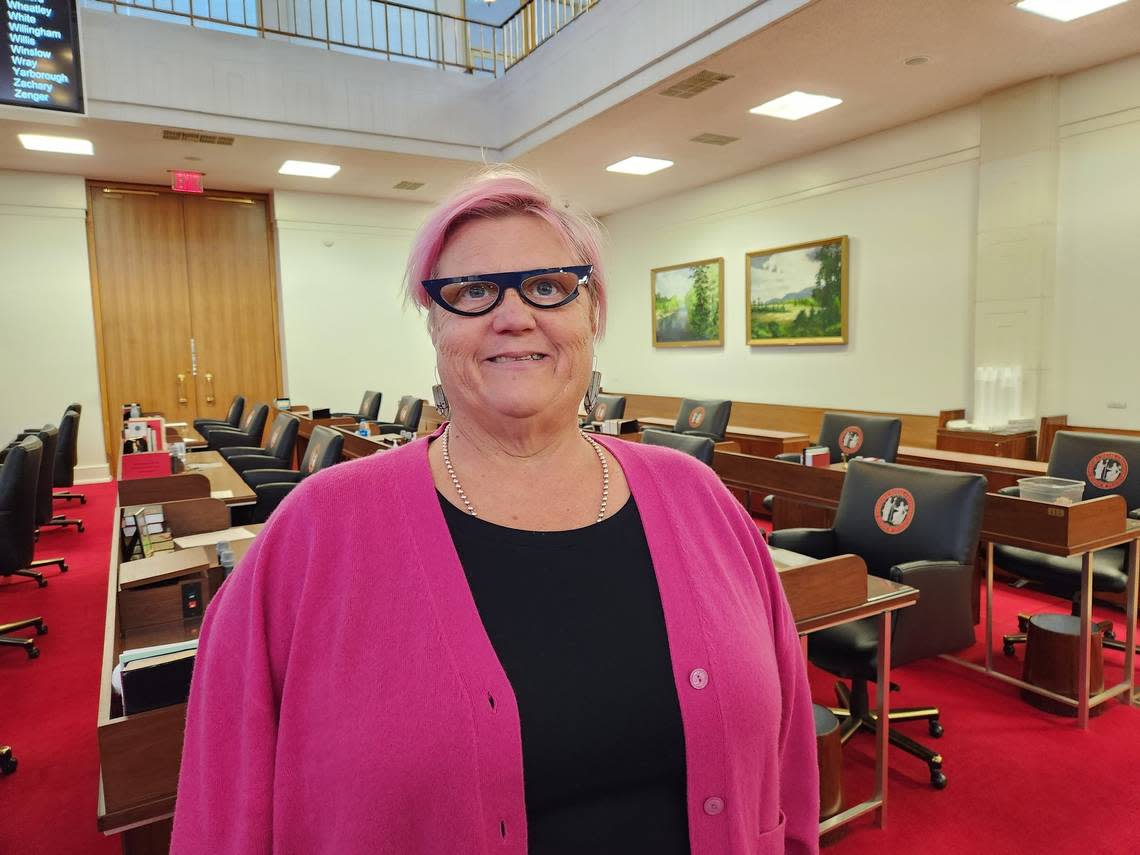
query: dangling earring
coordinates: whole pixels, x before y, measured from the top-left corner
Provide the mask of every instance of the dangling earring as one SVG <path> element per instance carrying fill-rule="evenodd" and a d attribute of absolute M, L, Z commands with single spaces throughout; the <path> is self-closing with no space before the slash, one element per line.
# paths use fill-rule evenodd
<path fill-rule="evenodd" d="M 437 382 L 432 387 L 433 398 L 435 407 L 441 418 L 447 419 L 449 416 L 449 404 L 442 385 L 439 381 L 437 370 L 436 375 Z"/>
<path fill-rule="evenodd" d="M 594 359 L 594 369 L 592 372 L 590 382 L 583 401 L 584 408 L 588 416 L 591 416 L 599 395 L 601 386 L 601 374 L 596 370 L 597 364 L 597 358 L 595 354 Z"/>

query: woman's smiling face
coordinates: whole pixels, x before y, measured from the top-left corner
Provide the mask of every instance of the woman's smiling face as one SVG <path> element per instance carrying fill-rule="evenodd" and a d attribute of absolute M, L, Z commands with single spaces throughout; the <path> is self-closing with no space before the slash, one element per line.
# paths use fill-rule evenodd
<path fill-rule="evenodd" d="M 556 308 L 541 309 L 526 304 L 515 290 L 509 290 L 493 311 L 477 317 L 462 317 L 432 305 L 431 327 L 440 377 L 454 413 L 479 413 L 482 422 L 491 414 L 507 419 L 525 419 L 541 414 L 556 414 L 564 410 L 566 419 L 574 419 L 589 380 L 594 332 L 593 300 L 588 288 L 583 289 L 576 300 Z M 537 216 L 519 213 L 495 218 L 476 218 L 461 224 L 449 238 L 436 265 L 435 278 L 552 268 L 582 263 L 547 222 Z"/>

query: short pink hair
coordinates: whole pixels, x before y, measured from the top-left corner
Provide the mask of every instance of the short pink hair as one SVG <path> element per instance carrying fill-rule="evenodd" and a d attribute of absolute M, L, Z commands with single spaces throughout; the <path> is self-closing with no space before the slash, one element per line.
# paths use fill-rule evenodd
<path fill-rule="evenodd" d="M 604 332 L 606 316 L 606 282 L 600 254 L 601 231 L 597 221 L 587 215 L 556 206 L 549 192 L 537 179 L 516 166 L 491 166 L 468 181 L 432 211 L 417 233 L 409 257 L 406 273 L 406 300 L 422 308 L 429 308 L 432 301 L 420 282 L 433 278 L 439 258 L 451 235 L 464 223 L 477 217 L 494 218 L 520 213 L 538 216 L 549 224 L 581 263 L 593 265 L 590 290 L 597 309 L 598 336 Z"/>

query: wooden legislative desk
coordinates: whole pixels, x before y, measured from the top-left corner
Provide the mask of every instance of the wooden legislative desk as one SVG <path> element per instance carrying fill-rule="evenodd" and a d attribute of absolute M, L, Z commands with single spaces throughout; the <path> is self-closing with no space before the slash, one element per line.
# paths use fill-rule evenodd
<path fill-rule="evenodd" d="M 124 716 L 120 702 L 111 687 L 111 673 L 123 650 L 196 638 L 202 619 L 155 622 L 138 618 L 147 613 L 136 610 L 121 611 L 119 598 L 120 564 L 119 525 L 120 506 L 116 507 L 110 542 L 106 613 L 97 727 L 100 756 L 100 782 L 96 825 L 106 834 L 120 833 L 123 855 L 149 855 L 168 852 L 186 710 L 185 703 Z M 228 528 L 230 512 L 220 500 L 207 498 L 173 501 L 150 498 L 145 504 L 162 504 L 168 525 L 177 537 Z M 211 593 L 222 582 L 212 545 L 206 548 Z M 254 541 L 249 539 L 231 541 L 236 556 L 240 558 Z M 156 479 L 140 479 L 176 486 L 179 476 Z M 261 526 L 247 526 L 253 532 Z"/>
<path fill-rule="evenodd" d="M 1138 576 L 1140 572 L 1140 522 L 1126 518 L 1127 507 L 1123 496 L 1111 495 L 1066 506 L 1032 501 L 1012 496 L 989 494 L 982 523 L 981 539 L 985 550 L 986 586 L 985 659 L 984 667 L 949 655 L 943 657 L 1002 681 L 1077 709 L 1077 724 L 1083 729 L 1088 727 L 1090 709 L 1120 695 L 1124 704 L 1135 704 L 1135 655 Z M 993 667 L 993 608 L 994 544 L 1014 546 L 1062 557 L 1082 556 L 1080 632 L 1077 699 L 1069 698 L 1000 672 Z M 1123 681 L 1090 697 L 1088 676 L 1090 671 L 1092 623 L 1092 576 L 1093 556 L 1096 551 L 1118 545 L 1127 545 L 1126 641 Z"/>
<path fill-rule="evenodd" d="M 809 446 L 818 435 L 824 412 L 844 412 L 900 418 L 902 422 L 902 439 L 907 445 L 932 449 L 936 448 L 938 431 L 949 419 L 961 417 L 963 410 L 947 410 L 935 415 L 877 412 L 838 407 L 809 407 L 733 400 L 729 433 L 745 428 L 807 437 Z M 647 421 L 647 417 L 663 420 L 670 426 L 674 425 L 682 398 L 677 397 L 633 394 L 606 389 L 604 394 L 621 395 L 626 398 L 625 418 Z M 797 451 L 801 449 L 789 447 L 787 451 Z"/>
<path fill-rule="evenodd" d="M 953 430 L 943 427 L 937 431 L 937 449 L 943 451 L 960 452 L 1006 458 L 1012 458 L 1032 461 L 1036 459 L 1037 430 L 1032 430 L 1010 433 L 995 431 Z"/>
<path fill-rule="evenodd" d="M 887 794 L 890 699 L 889 695 L 892 613 L 917 603 L 919 592 L 914 588 L 869 575 L 862 559 L 851 554 L 820 560 L 782 549 L 771 549 L 771 554 L 778 571 L 806 652 L 806 636 L 812 632 L 854 621 L 875 617 L 878 624 L 879 638 L 877 665 L 876 709 L 880 722 L 884 722 L 875 735 L 876 774 L 874 791 L 868 799 L 850 807 L 820 823 L 821 835 L 872 811 L 877 811 L 878 826 L 885 827 L 887 816 Z"/>
<path fill-rule="evenodd" d="M 121 457 L 118 490 L 120 504 L 124 506 L 161 502 L 165 500 L 199 498 L 207 495 L 219 499 L 229 506 L 249 504 L 256 501 L 256 494 L 217 451 L 202 451 L 187 456 L 186 470 L 181 473 L 150 478 L 121 479 Z"/>
<path fill-rule="evenodd" d="M 810 437 L 805 433 L 754 428 L 730 424 L 725 431 L 725 441 L 735 442 L 742 453 L 764 457 L 773 457 L 782 453 L 798 453 L 812 444 Z M 636 420 L 643 427 L 659 427 L 672 429 L 675 424 L 675 418 L 640 417 Z"/>

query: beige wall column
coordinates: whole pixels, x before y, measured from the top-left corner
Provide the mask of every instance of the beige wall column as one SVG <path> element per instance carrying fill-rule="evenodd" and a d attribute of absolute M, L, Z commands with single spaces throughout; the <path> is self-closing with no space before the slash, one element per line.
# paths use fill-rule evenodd
<path fill-rule="evenodd" d="M 974 357 L 974 365 L 1021 365 L 1024 379 L 1020 416 L 1028 418 L 1042 415 L 1058 406 L 1051 391 L 1059 357 L 1050 342 L 1054 314 L 1058 162 L 1057 124 L 1058 108 L 1058 79 L 1044 78 L 988 95 L 981 101 Z"/>

